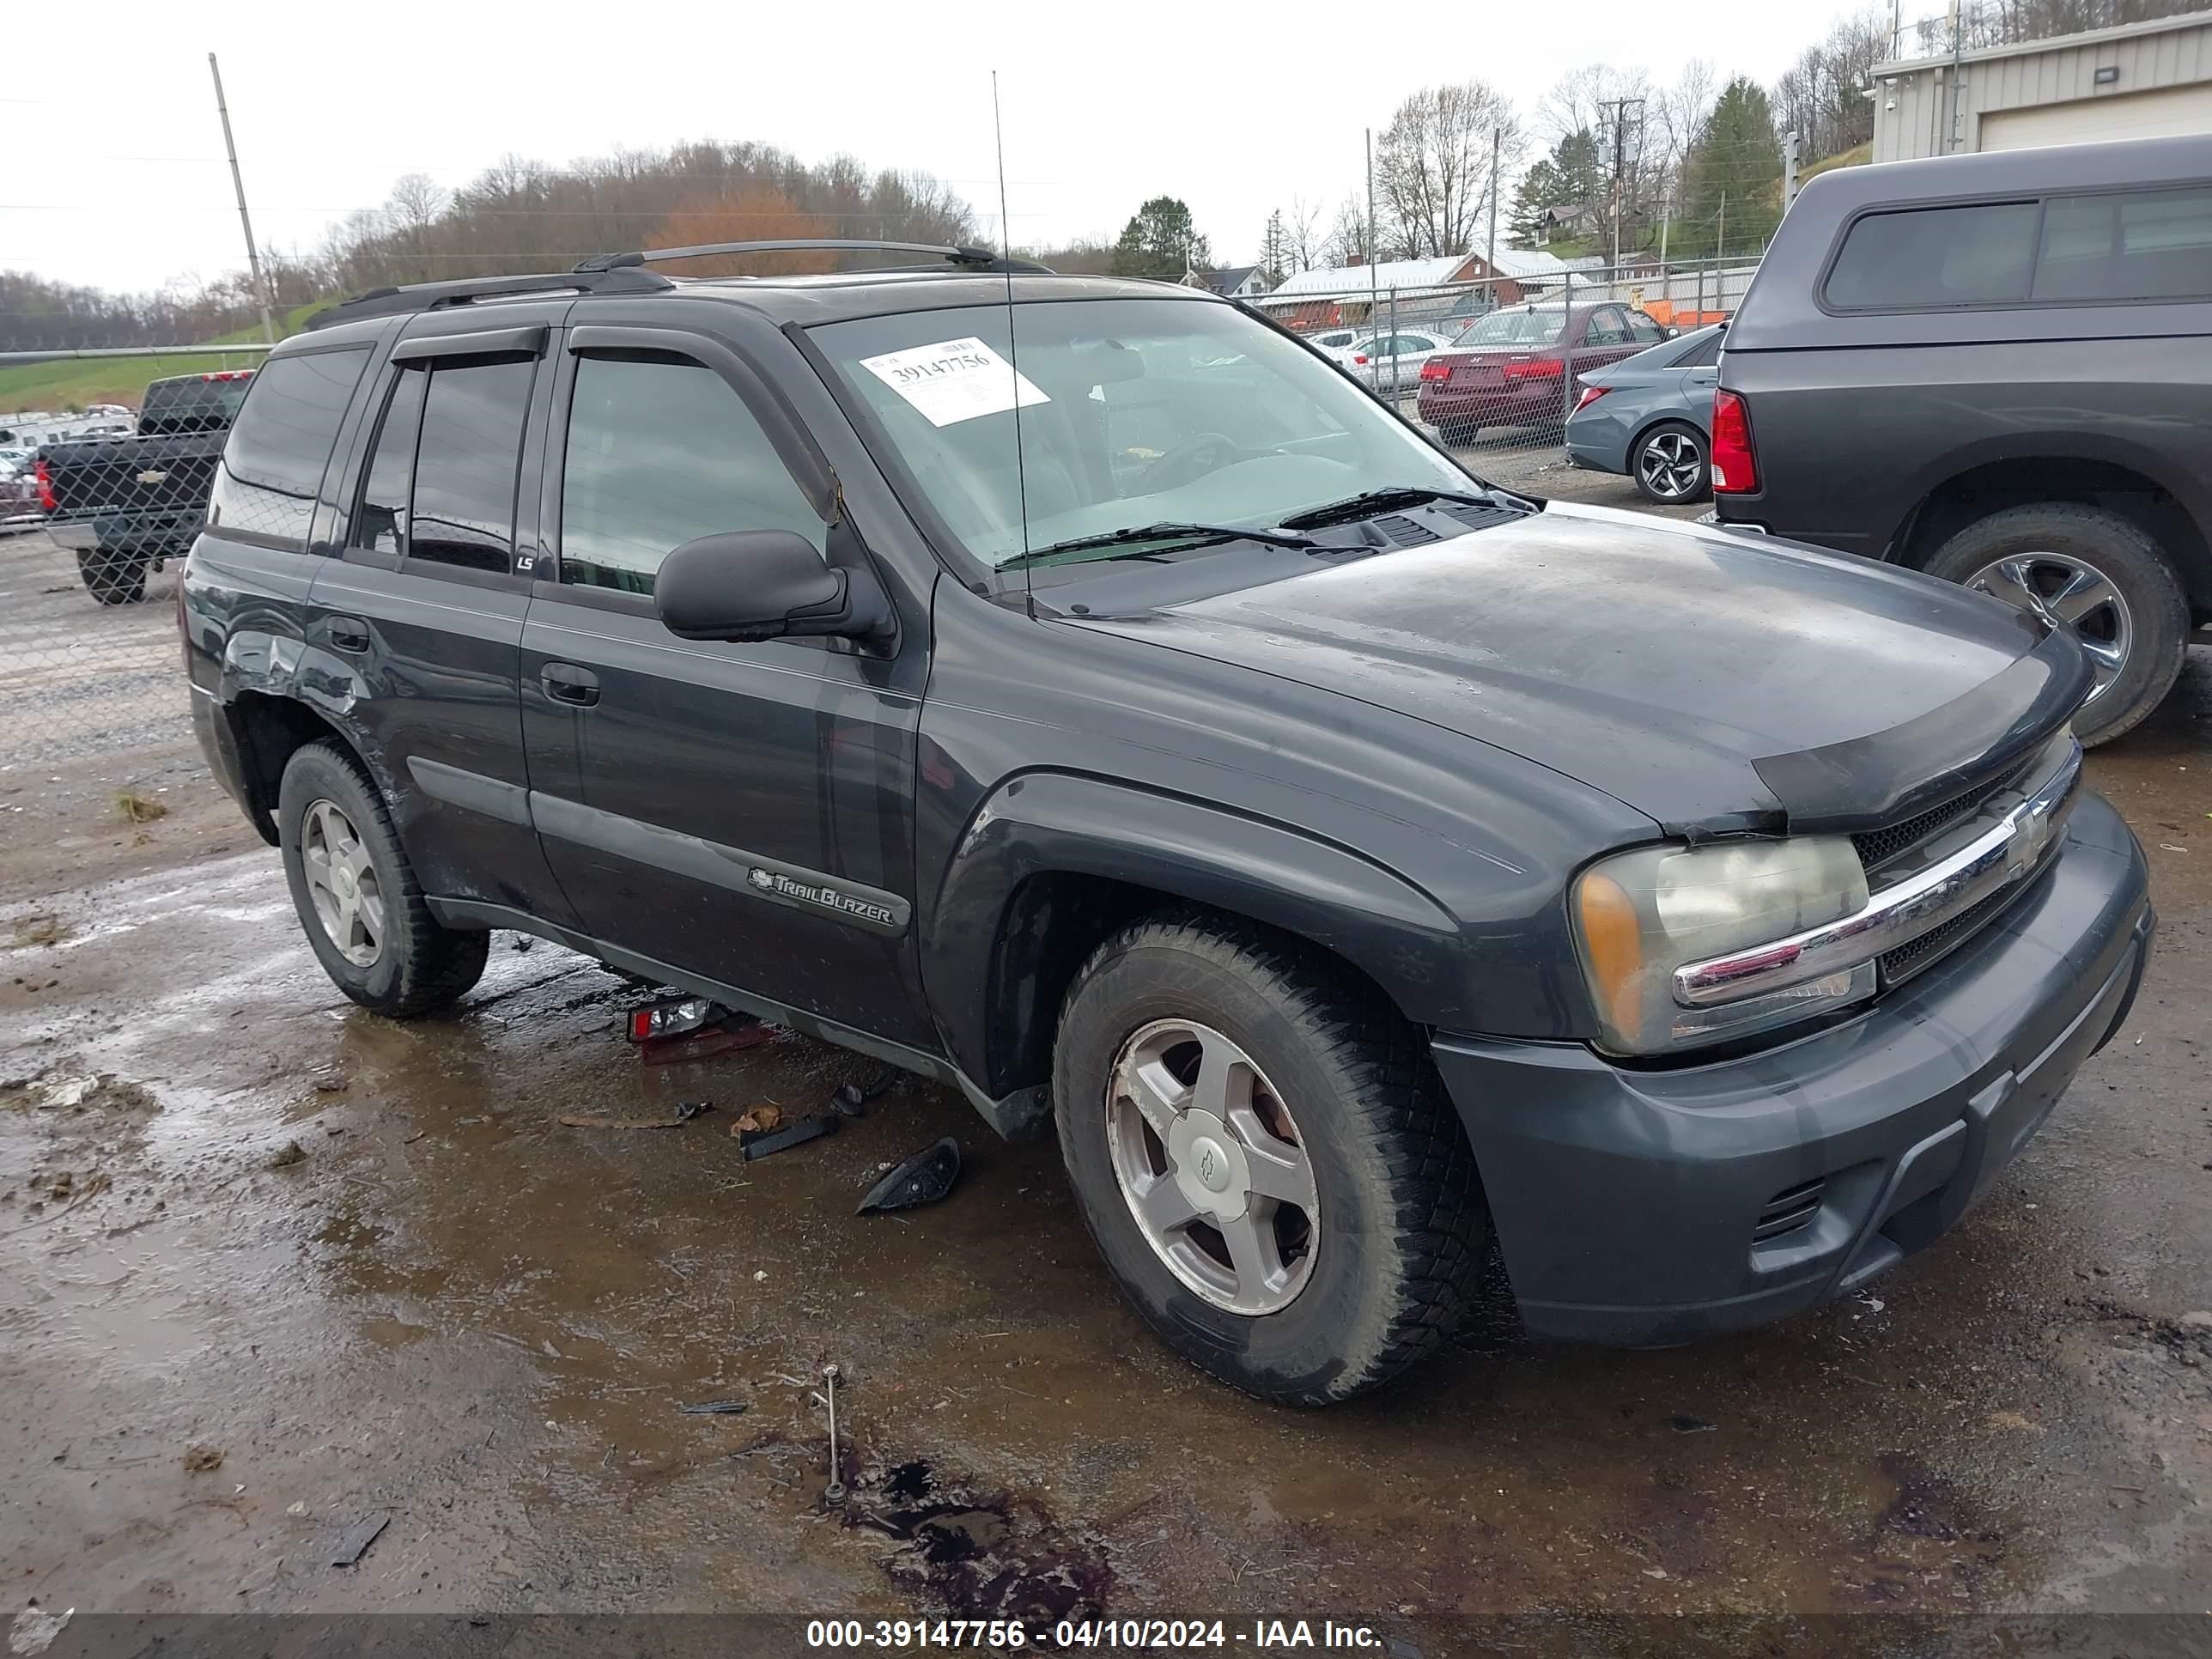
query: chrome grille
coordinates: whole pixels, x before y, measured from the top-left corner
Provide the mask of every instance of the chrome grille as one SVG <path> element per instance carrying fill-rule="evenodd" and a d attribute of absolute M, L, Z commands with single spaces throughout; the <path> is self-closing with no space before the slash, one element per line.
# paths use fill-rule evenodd
<path fill-rule="evenodd" d="M 1869 876 L 1970 814 L 2009 781 L 2002 777 L 1895 824 L 1852 836 L 1852 842 Z"/>
<path fill-rule="evenodd" d="M 1902 946 L 1878 957 L 1878 967 L 1883 984 L 1893 985 L 1930 966 L 1983 926 L 2022 890 L 2018 884 L 1984 898 Z"/>

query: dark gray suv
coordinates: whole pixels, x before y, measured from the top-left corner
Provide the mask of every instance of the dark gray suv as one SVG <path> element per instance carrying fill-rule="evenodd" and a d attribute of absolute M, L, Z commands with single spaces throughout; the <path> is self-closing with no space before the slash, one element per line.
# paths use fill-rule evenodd
<path fill-rule="evenodd" d="M 1884 559 L 1978 588 L 2077 636 L 2095 669 L 2094 686 L 2074 726 L 2087 744 L 2119 736 L 2148 714 L 2174 683 L 2190 632 L 2212 613 L 2212 136 L 1950 157 L 1829 172 L 1811 181 L 1790 210 L 1729 333 L 1714 412 L 1713 484 L 1720 521 Z"/>
<path fill-rule="evenodd" d="M 345 995 L 395 1018 L 451 1006 L 484 969 L 487 929 L 516 928 L 944 1080 L 1008 1134 L 1056 1128 L 1075 1200 L 1132 1303 L 1178 1352 L 1261 1396 L 1318 1403 L 1368 1389 L 1442 1343 L 1471 1300 L 1494 1240 L 1532 1332 L 1638 1345 L 1769 1322 L 1856 1287 L 1935 1238 L 1987 1188 L 2128 1011 L 2153 932 L 2141 849 L 2081 775 L 2069 723 L 2094 681 L 2074 635 L 1926 577 L 1716 530 L 1536 501 L 1486 487 L 1289 334 L 1194 289 L 1051 274 L 945 249 L 927 270 L 677 283 L 626 255 L 564 276 L 492 279 L 371 295 L 271 353 L 233 430 L 180 601 L 195 720 L 214 769 L 282 856 L 307 941 Z"/>

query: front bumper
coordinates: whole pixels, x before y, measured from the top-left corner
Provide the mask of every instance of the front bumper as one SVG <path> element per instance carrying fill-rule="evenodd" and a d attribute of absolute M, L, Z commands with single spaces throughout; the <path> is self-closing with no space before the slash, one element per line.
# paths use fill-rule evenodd
<path fill-rule="evenodd" d="M 1701 1066 L 1641 1072 L 1612 1065 L 1581 1046 L 1439 1035 L 1432 1052 L 1473 1145 L 1524 1323 L 1534 1335 L 1633 1346 L 1668 1344 L 1768 1323 L 1858 1288 L 1952 1226 L 2033 1135 L 2082 1062 L 2119 1029 L 2140 982 L 2154 928 L 2143 855 L 2127 826 L 2101 798 L 2085 793 L 2072 815 L 2060 854 L 2008 909 L 1943 962 L 1882 998 L 1862 1017 L 1772 1050 Z M 1771 1201 L 1817 1181 L 1817 1207 L 1805 1224 L 1760 1242 L 1753 1237 Z"/>

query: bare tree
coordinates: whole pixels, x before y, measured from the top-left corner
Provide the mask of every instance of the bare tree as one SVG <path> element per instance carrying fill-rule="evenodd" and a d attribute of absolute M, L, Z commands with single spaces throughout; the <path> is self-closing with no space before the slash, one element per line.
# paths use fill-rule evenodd
<path fill-rule="evenodd" d="M 1366 261 L 1373 251 L 1370 234 L 1369 215 L 1366 204 L 1357 192 L 1348 192 L 1335 210 L 1331 228 L 1323 250 L 1327 264 L 1336 267 Z"/>
<path fill-rule="evenodd" d="M 1778 131 L 1799 134 L 1801 156 L 1808 161 L 1838 154 L 1871 140 L 1874 106 L 1865 94 L 1874 66 L 1887 58 L 1892 48 L 1889 19 L 1880 9 L 1871 9 L 1837 21 L 1820 41 L 1805 49 L 1769 91 Z"/>
<path fill-rule="evenodd" d="M 1320 228 L 1321 208 L 1294 194 L 1285 222 L 1291 265 L 1293 271 L 1308 270 L 1323 263 L 1327 252 L 1326 240 Z"/>
<path fill-rule="evenodd" d="M 1376 143 L 1376 167 L 1379 238 L 1393 251 L 1412 258 L 1465 253 L 1476 245 L 1490 201 L 1492 137 L 1500 145 L 1501 169 L 1516 167 L 1525 145 L 1519 120 L 1509 100 L 1481 80 L 1426 88 L 1403 101 Z"/>

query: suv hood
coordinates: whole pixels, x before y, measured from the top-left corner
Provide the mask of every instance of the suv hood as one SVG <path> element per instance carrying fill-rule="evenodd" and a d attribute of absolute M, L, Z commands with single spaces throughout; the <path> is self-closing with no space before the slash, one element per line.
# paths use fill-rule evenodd
<path fill-rule="evenodd" d="M 2092 682 L 2079 647 L 1997 602 L 1920 574 L 1808 547 L 1624 513 L 1553 504 L 1527 520 L 1152 611 L 1071 623 L 1236 664 L 1399 712 L 1531 760 L 1611 794 L 1680 836 L 1758 830 L 1856 831 L 1923 809 L 2010 765 L 2070 717 Z M 1440 530 L 1461 528 L 1439 514 L 1413 514 Z"/>

